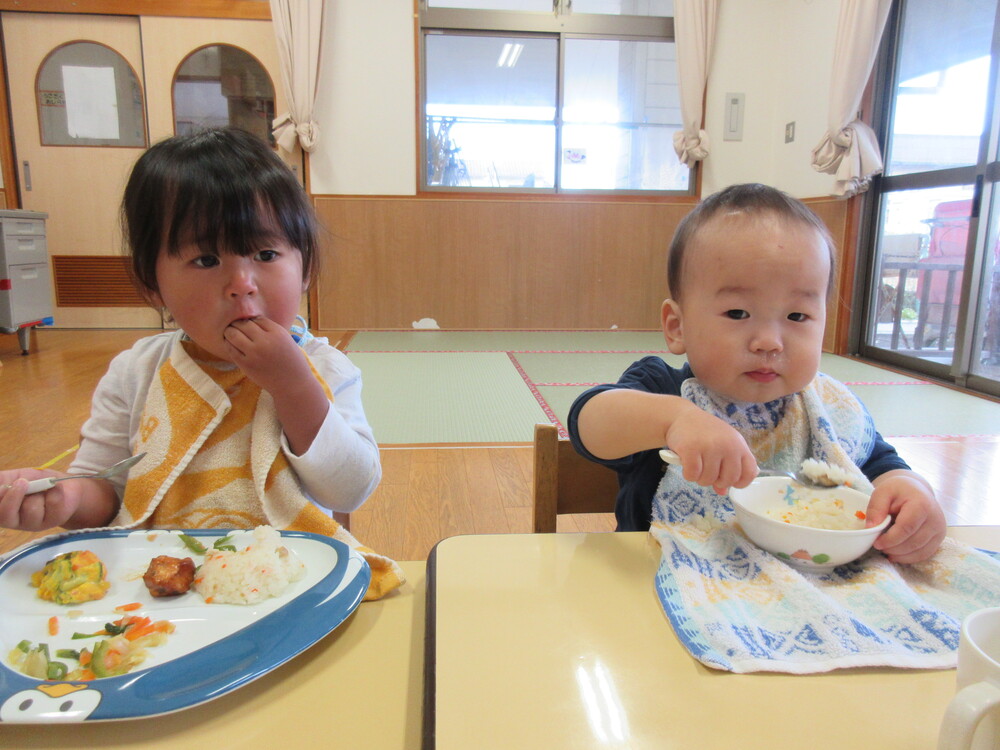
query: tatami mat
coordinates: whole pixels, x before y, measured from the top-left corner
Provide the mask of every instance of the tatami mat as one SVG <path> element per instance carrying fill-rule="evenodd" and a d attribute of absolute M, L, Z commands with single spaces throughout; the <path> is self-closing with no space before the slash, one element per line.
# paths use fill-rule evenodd
<path fill-rule="evenodd" d="M 349 357 L 363 372 L 363 401 L 367 417 L 379 444 L 509 442 L 526 442 L 532 439 L 533 424 L 551 421 L 505 353 L 381 353 L 349 352 Z"/>
<path fill-rule="evenodd" d="M 361 332 L 351 340 L 346 353 L 363 371 L 365 409 L 380 444 L 531 442 L 535 423 L 553 421 L 563 426 L 573 400 L 592 384 L 615 381 L 632 362 L 653 353 L 678 367 L 684 358 L 666 352 L 661 333 L 625 331 L 521 332 L 424 331 Z M 985 435 L 1000 434 L 1000 404 L 845 357 L 823 355 L 821 370 L 846 383 L 868 406 L 881 433 L 887 437 Z"/>
<path fill-rule="evenodd" d="M 355 335 L 347 348 L 351 351 L 540 351 L 546 352 L 565 351 L 660 351 L 665 347 L 662 333 L 658 331 L 629 331 L 619 330 L 597 331 L 459 331 L 414 330 L 410 331 L 362 331 Z"/>

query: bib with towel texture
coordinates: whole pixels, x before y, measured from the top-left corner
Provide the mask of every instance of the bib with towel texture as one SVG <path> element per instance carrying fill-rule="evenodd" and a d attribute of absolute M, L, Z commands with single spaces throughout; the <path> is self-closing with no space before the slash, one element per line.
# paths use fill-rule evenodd
<path fill-rule="evenodd" d="M 680 467 L 668 466 L 654 498 L 651 531 L 663 550 L 655 581 L 658 597 L 679 639 L 693 656 L 709 667 L 736 672 L 770 671 L 811 674 L 846 667 L 954 668 L 962 618 L 978 608 L 1000 606 L 1000 562 L 995 556 L 948 538 L 932 559 L 914 565 L 895 565 L 874 549 L 857 561 L 828 572 L 800 572 L 752 544 L 737 527 L 731 499 L 683 479 Z M 853 487 L 870 493 L 871 485 L 858 468 L 870 453 L 876 431 L 869 413 L 846 386 L 820 373 L 803 391 L 765 404 L 729 402 L 690 378 L 682 384 L 681 395 L 734 427 L 746 440 L 762 468 L 795 471 L 805 458 L 816 458 L 853 473 Z"/>
<path fill-rule="evenodd" d="M 360 544 L 355 537 L 305 496 L 281 448 L 282 431 L 271 396 L 250 380 L 237 367 L 197 360 L 198 350 L 190 341 L 176 340 L 168 360 L 160 367 L 150 386 L 134 453 L 146 452 L 149 456 L 130 472 L 121 508 L 112 525 L 126 528 L 154 526 L 177 528 L 253 528 L 264 523 L 278 529 L 305 531 L 330 536 L 361 552 L 372 570 L 372 579 L 365 600 L 376 599 L 401 585 L 406 578 L 396 562 Z M 329 388 L 309 361 L 310 367 L 332 402 Z"/>

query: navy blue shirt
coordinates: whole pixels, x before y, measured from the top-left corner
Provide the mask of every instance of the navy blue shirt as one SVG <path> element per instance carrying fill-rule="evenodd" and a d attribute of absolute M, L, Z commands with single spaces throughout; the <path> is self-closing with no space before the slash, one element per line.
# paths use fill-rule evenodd
<path fill-rule="evenodd" d="M 658 356 L 648 356 L 632 364 L 622 375 L 617 383 L 600 385 L 587 390 L 575 400 L 570 410 L 568 421 L 569 436 L 575 449 L 585 457 L 615 470 L 619 479 L 619 491 L 616 504 L 617 531 L 644 531 L 649 529 L 652 510 L 652 499 L 666 468 L 656 449 L 642 452 L 612 460 L 599 459 L 587 451 L 579 438 L 578 417 L 581 409 L 595 395 L 608 390 L 625 388 L 667 395 L 679 395 L 683 381 L 694 376 L 687 362 L 679 369 L 671 367 Z M 859 466 L 869 481 L 891 470 L 910 468 L 877 431 L 870 456 Z"/>

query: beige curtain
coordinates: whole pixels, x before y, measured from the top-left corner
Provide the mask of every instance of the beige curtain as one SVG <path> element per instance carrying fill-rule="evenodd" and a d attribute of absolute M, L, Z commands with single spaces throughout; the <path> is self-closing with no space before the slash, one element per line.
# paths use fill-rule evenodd
<path fill-rule="evenodd" d="M 674 148 L 681 162 L 690 168 L 709 154 L 709 139 L 702 125 L 703 103 L 717 21 L 719 0 L 674 0 L 674 23 L 683 128 L 674 134 Z"/>
<path fill-rule="evenodd" d="M 323 0 L 269 0 L 288 109 L 273 121 L 274 134 L 279 146 L 288 151 L 293 150 L 297 138 L 304 151 L 310 152 L 315 148 L 318 138 L 318 126 L 312 119 L 318 79 L 321 35 L 323 19 Z"/>
<path fill-rule="evenodd" d="M 821 141 L 812 151 L 812 165 L 816 171 L 837 175 L 833 194 L 848 196 L 867 190 L 872 177 L 882 171 L 883 164 L 877 138 L 869 126 L 857 119 L 861 98 L 872 69 L 892 0 L 841 0 L 831 83 L 828 128 Z"/>

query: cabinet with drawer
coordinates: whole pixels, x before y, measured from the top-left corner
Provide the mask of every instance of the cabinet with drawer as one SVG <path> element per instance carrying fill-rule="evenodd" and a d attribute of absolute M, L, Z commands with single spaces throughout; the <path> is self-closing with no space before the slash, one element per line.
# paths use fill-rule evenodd
<path fill-rule="evenodd" d="M 45 231 L 46 213 L 21 210 L 0 210 L 0 331 L 18 334 L 22 352 L 27 354 L 30 329 L 36 325 L 52 323 L 53 308 L 51 274 Z"/>

